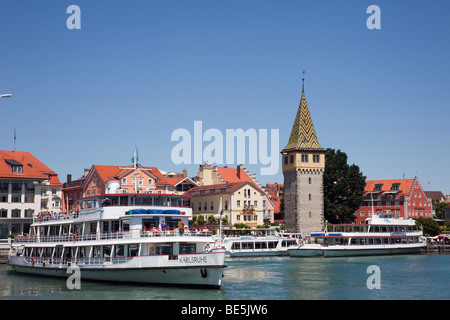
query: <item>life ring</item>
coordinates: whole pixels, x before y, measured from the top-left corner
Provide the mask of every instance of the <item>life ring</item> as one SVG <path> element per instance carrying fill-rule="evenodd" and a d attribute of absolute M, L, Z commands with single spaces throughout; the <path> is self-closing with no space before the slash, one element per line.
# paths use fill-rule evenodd
<path fill-rule="evenodd" d="M 73 237 L 73 238 L 74 243 L 77 239 L 77 234 L 74 234 Z"/>

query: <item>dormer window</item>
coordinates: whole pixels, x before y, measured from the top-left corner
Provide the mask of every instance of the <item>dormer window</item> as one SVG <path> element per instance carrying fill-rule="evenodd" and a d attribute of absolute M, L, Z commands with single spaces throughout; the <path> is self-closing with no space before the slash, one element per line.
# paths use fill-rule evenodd
<path fill-rule="evenodd" d="M 400 183 L 393 183 L 392 186 L 392 190 L 397 191 L 399 190 Z"/>
<path fill-rule="evenodd" d="M 15 173 L 19 174 L 23 173 L 23 165 L 20 163 L 14 160 L 10 159 L 5 159 L 5 161 L 8 165 L 13 173 Z"/>
<path fill-rule="evenodd" d="M 376 184 L 374 190 L 375 191 L 382 191 L 382 188 L 383 184 Z"/>

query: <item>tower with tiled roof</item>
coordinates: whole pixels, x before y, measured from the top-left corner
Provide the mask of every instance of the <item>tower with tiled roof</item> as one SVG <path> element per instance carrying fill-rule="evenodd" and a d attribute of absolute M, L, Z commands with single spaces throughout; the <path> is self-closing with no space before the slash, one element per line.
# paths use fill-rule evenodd
<path fill-rule="evenodd" d="M 323 230 L 324 203 L 323 186 L 323 174 L 325 167 L 325 150 L 319 143 L 309 110 L 304 91 L 304 78 L 303 81 L 301 99 L 291 132 L 289 140 L 285 148 L 281 151 L 282 155 L 282 166 L 284 177 L 284 219 L 287 232 L 300 232 L 305 236 L 314 231 L 319 231 Z"/>

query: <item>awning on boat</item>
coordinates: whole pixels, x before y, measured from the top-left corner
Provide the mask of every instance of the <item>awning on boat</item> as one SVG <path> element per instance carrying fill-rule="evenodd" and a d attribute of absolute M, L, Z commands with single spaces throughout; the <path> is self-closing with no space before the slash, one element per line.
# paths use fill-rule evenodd
<path fill-rule="evenodd" d="M 167 214 L 174 215 L 180 215 L 180 211 L 178 210 L 173 210 L 155 209 L 133 209 L 125 212 L 125 215 L 129 215 L 148 214 L 167 215 Z"/>

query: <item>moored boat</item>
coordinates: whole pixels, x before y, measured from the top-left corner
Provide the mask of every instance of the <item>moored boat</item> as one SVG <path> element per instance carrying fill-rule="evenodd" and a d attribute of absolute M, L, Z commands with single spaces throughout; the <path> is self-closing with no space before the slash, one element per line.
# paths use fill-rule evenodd
<path fill-rule="evenodd" d="M 77 211 L 66 215 L 50 216 L 35 216 L 29 235 L 17 237 L 10 251 L 9 263 L 17 272 L 49 276 L 66 277 L 71 276 L 67 272 L 68 268 L 76 265 L 80 271 L 81 279 L 173 285 L 200 286 L 220 289 L 225 265 L 225 250 L 217 245 L 211 231 L 188 228 L 188 224 L 192 214 L 189 197 L 172 194 L 107 194 L 86 198 L 78 200 Z"/>
<path fill-rule="evenodd" d="M 300 234 L 280 234 L 275 230 L 262 228 L 260 229 L 232 229 L 224 230 L 223 246 L 226 250 L 226 255 L 230 257 L 245 257 L 268 256 L 288 256 L 289 254 L 287 248 L 296 247 L 300 244 Z"/>
<path fill-rule="evenodd" d="M 289 248 L 288 250 L 290 257 L 307 257 L 318 256 L 331 257 L 354 256 L 381 255 L 406 254 L 420 253 L 426 245 L 421 228 L 416 225 L 414 219 L 402 219 L 396 218 L 389 214 L 375 215 L 371 218 L 367 220 L 367 224 L 359 225 L 354 224 L 344 225 L 333 225 L 331 232 L 327 231 L 311 233 L 306 242 L 296 248 Z"/>

